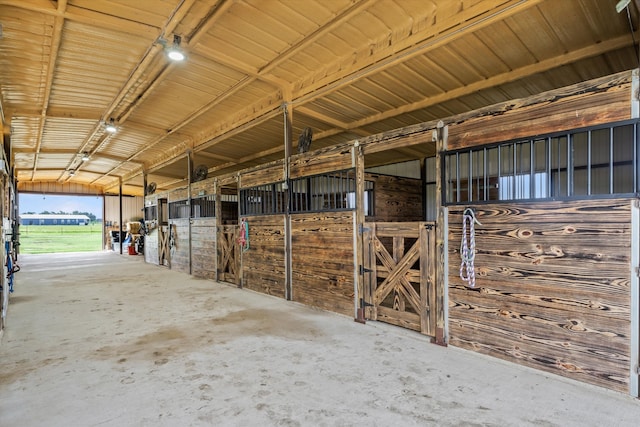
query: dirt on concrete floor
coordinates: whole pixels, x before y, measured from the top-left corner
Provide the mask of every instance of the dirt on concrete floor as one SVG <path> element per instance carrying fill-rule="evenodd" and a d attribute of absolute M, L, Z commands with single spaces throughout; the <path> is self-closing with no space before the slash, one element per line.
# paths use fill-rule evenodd
<path fill-rule="evenodd" d="M 355 323 L 352 318 L 308 308 L 294 303 L 145 264 L 141 257 L 102 252 L 96 253 L 22 256 L 8 315 L 8 325 L 0 346 L 0 426 L 358 426 L 637 426 L 640 419 L 640 400 L 455 348 L 443 348 L 430 343 L 428 337 L 377 322 Z"/>

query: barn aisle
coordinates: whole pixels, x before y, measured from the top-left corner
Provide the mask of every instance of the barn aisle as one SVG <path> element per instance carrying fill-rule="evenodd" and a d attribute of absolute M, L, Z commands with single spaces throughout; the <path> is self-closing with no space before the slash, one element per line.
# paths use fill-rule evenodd
<path fill-rule="evenodd" d="M 42 426 L 346 426 L 357 425 L 384 426 L 534 425 L 555 426 L 635 426 L 640 418 L 640 401 L 609 391 L 549 375 L 451 347 L 443 348 L 430 344 L 426 337 L 394 327 L 371 322 L 364 326 L 344 317 L 142 263 L 142 258 L 105 252 L 95 253 L 22 256 L 6 330 L 0 346 L 0 426 Z"/>

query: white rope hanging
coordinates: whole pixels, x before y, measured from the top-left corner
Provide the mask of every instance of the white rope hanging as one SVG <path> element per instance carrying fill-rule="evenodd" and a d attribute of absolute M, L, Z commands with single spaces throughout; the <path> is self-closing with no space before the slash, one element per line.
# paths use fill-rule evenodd
<path fill-rule="evenodd" d="M 474 288 L 475 286 L 475 268 L 474 264 L 476 243 L 475 245 L 475 224 L 482 225 L 476 218 L 473 209 L 469 208 L 466 208 L 463 213 L 462 235 L 460 252 L 461 256 L 460 275 L 461 279 L 466 282 L 469 287 Z"/>

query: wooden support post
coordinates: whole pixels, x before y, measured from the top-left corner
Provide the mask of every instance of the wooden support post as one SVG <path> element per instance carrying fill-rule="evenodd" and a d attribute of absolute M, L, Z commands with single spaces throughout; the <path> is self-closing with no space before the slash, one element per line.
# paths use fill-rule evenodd
<path fill-rule="evenodd" d="M 363 239 L 365 216 L 365 200 L 364 196 L 365 192 L 365 165 L 364 156 L 361 146 L 357 140 L 352 148 L 352 156 L 355 161 L 356 187 L 356 198 L 355 225 L 354 234 L 355 232 L 355 266 L 357 279 L 355 286 L 355 309 L 356 307 L 355 321 L 361 323 L 365 323 L 365 305 L 364 268 Z"/>
<path fill-rule="evenodd" d="M 189 274 L 192 274 L 192 211 L 191 202 L 192 204 L 191 189 L 193 177 L 193 161 L 192 152 L 189 148 L 186 152 L 187 156 L 188 177 L 187 184 L 187 204 L 189 208 L 188 229 L 188 242 Z"/>
<path fill-rule="evenodd" d="M 630 99 L 631 97 L 631 118 L 640 118 L 640 70 L 635 68 L 632 72 L 632 81 Z"/>
<path fill-rule="evenodd" d="M 634 397 L 640 397 L 640 277 L 640 199 L 632 201 L 631 248 L 631 314 L 630 368 L 629 393 Z"/>
<path fill-rule="evenodd" d="M 215 178 L 214 183 L 215 205 L 216 229 L 216 238 L 215 257 L 216 261 L 215 278 L 216 282 L 220 280 L 220 269 L 221 265 L 220 261 L 221 257 L 221 240 L 224 236 L 223 232 L 222 213 L 222 200 L 221 193 L 222 191 L 217 178 Z"/>
<path fill-rule="evenodd" d="M 442 202 L 443 194 L 443 180 L 444 178 L 442 165 L 443 157 L 443 153 L 446 148 L 447 127 L 440 121 L 437 127 L 436 154 L 436 207 L 437 211 L 436 232 L 436 252 L 437 256 L 436 273 L 436 320 L 435 337 L 434 342 L 439 345 L 446 346 L 448 341 L 447 320 L 446 308 L 447 300 L 447 260 L 448 256 L 447 251 L 447 208 L 443 206 Z"/>
<path fill-rule="evenodd" d="M 284 234 L 285 256 L 285 300 L 293 300 L 292 277 L 292 256 L 291 251 L 292 247 L 291 228 L 291 221 L 289 209 L 289 192 L 287 190 L 285 196 Z M 284 189 L 288 190 L 289 180 L 289 167 L 292 148 L 292 112 L 290 113 L 288 109 L 288 103 L 283 103 L 284 145 L 285 150 L 284 169 Z"/>
<path fill-rule="evenodd" d="M 146 199 L 145 201 L 147 195 L 148 175 L 146 171 L 147 170 L 143 170 L 143 207 L 146 201 Z"/>
<path fill-rule="evenodd" d="M 123 240 L 124 240 L 122 235 L 123 227 L 122 228 L 123 222 L 123 208 L 122 204 L 123 198 L 123 187 L 122 178 L 119 178 L 119 234 L 119 241 L 120 253 L 122 256 L 123 252 Z"/>

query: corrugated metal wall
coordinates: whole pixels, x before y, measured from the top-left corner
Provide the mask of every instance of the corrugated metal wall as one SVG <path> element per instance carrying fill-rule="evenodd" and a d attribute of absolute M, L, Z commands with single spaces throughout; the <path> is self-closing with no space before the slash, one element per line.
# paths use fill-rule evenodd
<path fill-rule="evenodd" d="M 127 196 L 122 197 L 123 225 L 127 222 L 136 221 L 143 217 L 143 197 L 137 196 L 133 197 Z M 104 221 L 105 225 L 116 225 L 119 221 L 119 196 L 105 196 L 104 201 L 105 210 Z"/>

